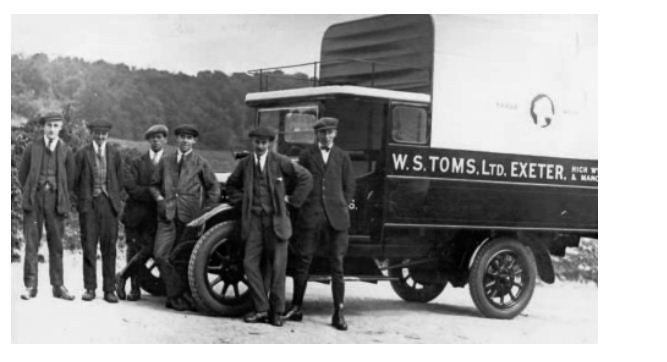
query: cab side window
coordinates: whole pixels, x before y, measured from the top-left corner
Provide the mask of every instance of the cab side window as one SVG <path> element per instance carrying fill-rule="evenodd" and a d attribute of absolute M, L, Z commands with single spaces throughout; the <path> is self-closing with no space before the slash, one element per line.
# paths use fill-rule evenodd
<path fill-rule="evenodd" d="M 422 145 L 428 143 L 427 134 L 427 111 L 423 108 L 404 106 L 395 106 L 392 111 L 392 140 L 398 143 L 415 144 Z"/>

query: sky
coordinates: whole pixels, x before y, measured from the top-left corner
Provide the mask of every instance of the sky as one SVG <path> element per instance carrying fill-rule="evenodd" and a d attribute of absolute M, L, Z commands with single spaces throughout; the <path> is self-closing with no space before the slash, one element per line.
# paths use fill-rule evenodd
<path fill-rule="evenodd" d="M 79 57 L 89 61 L 103 60 L 113 63 L 122 63 L 140 68 L 152 68 L 194 75 L 201 70 L 220 70 L 228 74 L 260 68 L 302 63 L 318 60 L 322 36 L 327 27 L 335 23 L 361 18 L 365 15 L 342 15 L 11 15 L 11 54 L 23 54 L 46 53 L 49 57 L 62 56 Z"/>

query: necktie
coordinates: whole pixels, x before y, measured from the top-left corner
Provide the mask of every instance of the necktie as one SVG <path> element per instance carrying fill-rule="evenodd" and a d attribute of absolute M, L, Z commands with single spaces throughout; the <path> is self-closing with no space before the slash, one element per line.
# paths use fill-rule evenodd
<path fill-rule="evenodd" d="M 328 146 L 320 146 L 320 149 L 324 151 L 329 152 L 331 148 Z"/>
<path fill-rule="evenodd" d="M 50 152 L 53 152 L 52 146 L 54 141 L 53 139 L 49 139 L 48 142 L 48 146 L 47 146 Z"/>
<path fill-rule="evenodd" d="M 182 168 L 183 163 L 185 156 L 184 154 L 181 154 L 178 163 L 178 170 L 179 176 L 180 176 Z"/>

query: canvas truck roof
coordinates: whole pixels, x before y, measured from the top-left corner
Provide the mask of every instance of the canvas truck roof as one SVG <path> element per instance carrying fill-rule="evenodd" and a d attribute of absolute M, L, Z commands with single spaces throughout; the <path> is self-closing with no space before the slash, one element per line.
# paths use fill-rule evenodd
<path fill-rule="evenodd" d="M 248 93 L 245 100 L 248 105 L 260 103 L 267 101 L 296 99 L 336 95 L 344 95 L 393 100 L 410 102 L 429 103 L 431 99 L 430 95 L 421 93 L 398 91 L 357 86 L 346 86 L 328 86 L 301 88 L 275 91 Z"/>

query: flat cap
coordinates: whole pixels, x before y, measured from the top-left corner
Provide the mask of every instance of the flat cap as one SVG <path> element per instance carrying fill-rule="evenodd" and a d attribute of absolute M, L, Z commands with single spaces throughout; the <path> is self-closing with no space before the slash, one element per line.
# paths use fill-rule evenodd
<path fill-rule="evenodd" d="M 144 136 L 146 140 L 147 139 L 155 134 L 162 133 L 166 138 L 168 135 L 168 127 L 162 124 L 151 125 L 146 131 Z"/>
<path fill-rule="evenodd" d="M 254 129 L 249 132 L 249 137 L 254 138 L 265 138 L 270 140 L 271 141 L 275 140 L 276 134 L 276 130 L 270 127 L 262 126 L 264 127 L 259 127 Z"/>
<path fill-rule="evenodd" d="M 108 132 L 112 127 L 111 123 L 107 121 L 102 119 L 91 121 L 87 126 L 90 131 L 104 131 Z"/>
<path fill-rule="evenodd" d="M 331 117 L 324 117 L 322 118 L 321 118 L 314 124 L 313 129 L 316 131 L 330 129 L 337 129 L 338 127 L 339 121 L 337 118 Z"/>
<path fill-rule="evenodd" d="M 198 137 L 199 136 L 199 132 L 197 128 L 192 124 L 184 124 L 180 125 L 174 129 L 174 134 L 177 135 L 182 134 L 186 135 L 190 135 L 194 137 Z"/>
<path fill-rule="evenodd" d="M 60 113 L 56 112 L 49 112 L 40 117 L 39 120 L 40 124 L 44 125 L 48 122 L 58 121 L 63 122 L 64 120 L 63 116 Z"/>

